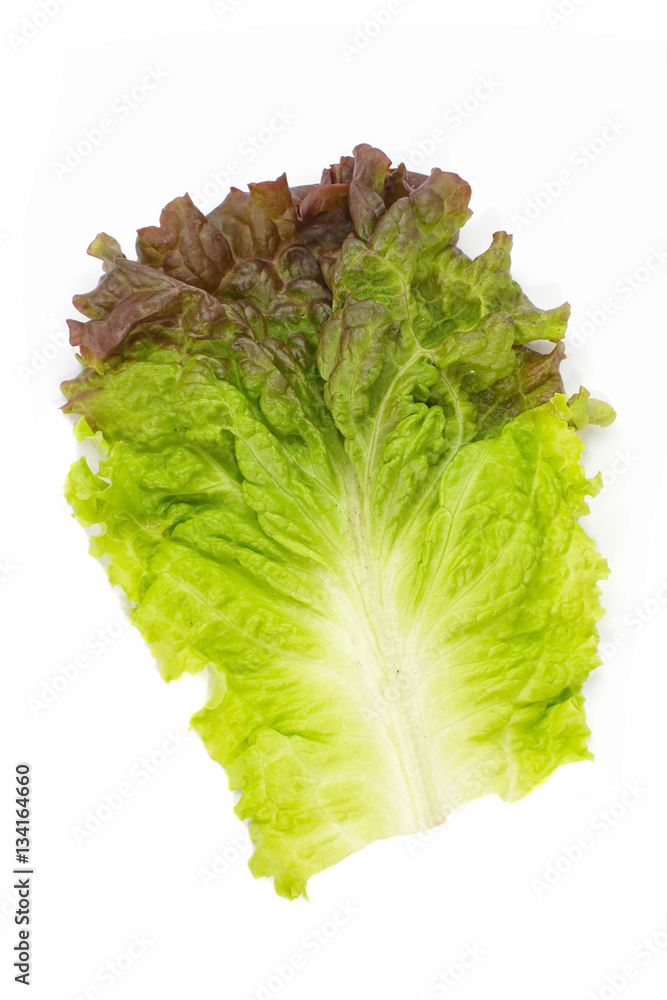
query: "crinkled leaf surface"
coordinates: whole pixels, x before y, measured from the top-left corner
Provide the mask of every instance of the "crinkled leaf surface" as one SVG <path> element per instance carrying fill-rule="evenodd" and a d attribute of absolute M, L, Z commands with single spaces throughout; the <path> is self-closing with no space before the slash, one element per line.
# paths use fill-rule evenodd
<path fill-rule="evenodd" d="M 66 493 L 81 523 L 100 526 L 90 545 L 133 604 L 133 620 L 151 646 L 167 680 L 208 667 L 216 678 L 214 697 L 192 720 L 211 756 L 225 767 L 231 788 L 242 790 L 236 812 L 251 823 L 253 874 L 274 877 L 277 892 L 290 898 L 304 892 L 308 877 L 375 839 L 420 831 L 440 823 L 454 807 L 490 792 L 515 801 L 545 779 L 558 764 L 589 758 L 581 688 L 597 659 L 598 582 L 607 569 L 578 522 L 599 483 L 584 476 L 576 427 L 609 422 L 614 412 L 582 390 L 568 404 L 559 375 L 568 305 L 546 311 L 535 308 L 509 274 L 510 236 L 496 232 L 489 249 L 472 261 L 456 247 L 459 227 L 468 219 L 469 187 L 456 175 L 434 170 L 429 178 L 392 166 L 381 151 L 360 145 L 312 186 L 289 188 L 285 177 L 233 192 L 206 218 L 185 195 L 164 208 L 159 225 L 139 230 L 136 261 L 127 260 L 114 240 L 102 233 L 89 250 L 105 262 L 105 274 L 95 290 L 74 300 L 88 322 L 70 321 L 72 343 L 80 347 L 83 372 L 64 386 L 67 411 L 81 415 L 79 434 L 96 434 L 105 454 L 97 473 L 82 458 L 71 470 Z M 527 346 L 537 339 L 555 344 L 547 355 Z"/>

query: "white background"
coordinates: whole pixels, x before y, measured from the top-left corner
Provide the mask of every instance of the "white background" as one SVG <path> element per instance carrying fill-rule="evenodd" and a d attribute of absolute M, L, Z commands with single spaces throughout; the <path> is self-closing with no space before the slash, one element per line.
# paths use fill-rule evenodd
<path fill-rule="evenodd" d="M 242 1 L 229 13 L 206 0 L 117 0 L 112 5 L 70 0 L 44 23 L 37 0 L 5 0 L 1 14 L 3 138 L 0 260 L 3 352 L 0 366 L 3 447 L 0 538 L 4 694 L 0 703 L 0 976 L 4 996 L 25 996 L 25 987 L 12 984 L 12 774 L 18 760 L 30 760 L 34 775 L 33 998 L 220 998 L 470 998 L 656 1000 L 664 995 L 667 973 L 664 606 L 667 590 L 665 443 L 665 113 L 666 23 L 658 0 L 585 0 L 557 20 L 557 2 L 408 2 L 364 48 L 358 29 L 384 4 Z M 268 880 L 254 881 L 246 867 L 247 840 L 223 774 L 192 735 L 169 755 L 160 750 L 171 732 L 179 740 L 206 694 L 203 677 L 163 684 L 138 633 L 117 626 L 121 605 L 61 497 L 61 484 L 76 450 L 57 386 L 77 368 L 62 333 L 73 293 L 91 289 L 101 271 L 84 250 L 100 229 L 110 232 L 131 254 L 135 228 L 156 223 L 163 204 L 186 190 L 202 192 L 231 159 L 238 162 L 237 186 L 287 173 L 292 185 L 316 181 L 322 168 L 364 140 L 422 171 L 436 165 L 459 173 L 472 184 L 474 216 L 460 239 L 463 250 L 478 254 L 499 227 L 515 233 L 514 274 L 538 305 L 573 304 L 566 383 L 572 393 L 582 384 L 618 409 L 613 428 L 585 430 L 587 468 L 603 470 L 607 486 L 585 523 L 612 567 L 601 628 L 605 663 L 585 686 L 596 761 L 566 766 L 523 802 L 509 806 L 492 797 L 464 808 L 429 837 L 377 843 L 310 880 L 310 902 L 277 899 Z M 125 782 L 132 793 L 95 834 L 77 843 L 76 828 Z M 103 117 L 113 126 L 94 150 L 65 172 L 58 165 Z M 275 108 L 293 119 L 252 157 L 250 138 L 269 126 Z M 133 109 L 118 110 L 149 70 L 164 78 Z M 285 984 L 259 989 L 297 953 L 304 966 Z M 219 852 L 230 866 L 206 887 L 201 875 Z M 134 934 L 150 943 L 117 978 Z M 458 959 L 467 948 L 471 967 L 445 992 L 462 970 Z M 559 192 L 557 178 L 566 169 L 571 181 Z"/>

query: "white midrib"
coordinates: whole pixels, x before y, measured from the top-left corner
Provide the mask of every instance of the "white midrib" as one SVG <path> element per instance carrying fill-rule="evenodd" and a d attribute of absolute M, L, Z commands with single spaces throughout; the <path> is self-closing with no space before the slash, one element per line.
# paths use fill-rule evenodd
<path fill-rule="evenodd" d="M 409 637 L 400 634 L 396 604 L 381 576 L 383 568 L 370 552 L 368 510 L 361 497 L 358 481 L 350 464 L 345 474 L 348 503 L 348 514 L 355 565 L 349 567 L 350 578 L 359 600 L 359 607 L 350 609 L 361 630 L 367 633 L 374 652 L 364 664 L 385 710 L 381 713 L 388 738 L 394 746 L 398 765 L 405 781 L 405 797 L 412 805 L 416 830 L 424 830 L 439 824 L 445 819 L 432 772 L 429 742 L 421 700 L 424 672 L 420 670 L 419 653 L 413 629 Z M 394 375 L 391 386 L 387 388 L 374 421 L 370 444 L 366 448 L 368 461 L 375 452 L 379 430 L 383 425 L 382 411 L 392 397 L 392 387 L 420 356 L 428 356 L 449 390 L 457 417 L 459 437 L 454 454 L 461 443 L 463 423 L 457 395 L 436 362 L 433 352 L 424 349 L 413 328 L 407 285 L 401 273 L 394 268 L 403 288 L 407 326 L 415 349 Z M 395 698 L 387 697 L 398 690 L 401 696 Z"/>
<path fill-rule="evenodd" d="M 424 675 L 420 668 L 418 648 L 407 648 L 406 639 L 400 633 L 395 605 L 381 578 L 382 569 L 370 552 L 367 527 L 364 523 L 356 477 L 354 482 L 348 481 L 348 513 L 352 548 L 355 558 L 348 568 L 351 620 L 346 623 L 348 628 L 353 622 L 361 640 L 359 646 L 364 652 L 362 666 L 369 691 L 370 707 L 376 710 L 395 753 L 397 765 L 405 784 L 403 798 L 411 803 L 414 826 L 409 832 L 430 828 L 442 822 L 444 817 L 430 763 L 430 751 L 421 702 L 421 679 Z"/>

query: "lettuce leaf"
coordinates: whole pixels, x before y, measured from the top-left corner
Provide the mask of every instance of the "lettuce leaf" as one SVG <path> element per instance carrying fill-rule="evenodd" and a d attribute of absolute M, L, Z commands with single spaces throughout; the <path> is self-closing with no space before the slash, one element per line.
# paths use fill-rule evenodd
<path fill-rule="evenodd" d="M 250 823 L 253 874 L 274 877 L 276 892 L 289 898 L 305 893 L 307 878 L 368 843 L 433 827 L 461 804 L 492 792 L 514 802 L 546 779 L 559 764 L 590 758 L 581 686 L 598 661 L 599 582 L 608 569 L 578 522 L 601 483 L 584 475 L 577 427 L 613 420 L 613 410 L 581 389 L 568 403 L 559 373 L 569 306 L 540 311 L 510 276 L 511 236 L 496 232 L 488 250 L 471 260 L 455 244 L 468 215 L 469 186 L 453 173 L 414 174 L 365 144 L 324 172 L 320 184 L 290 189 L 285 177 L 233 191 L 207 218 L 185 195 L 164 208 L 159 225 L 139 230 L 136 261 L 126 259 L 115 240 L 101 233 L 88 251 L 104 261 L 105 273 L 95 291 L 74 299 L 87 321 L 70 321 L 71 342 L 80 348 L 81 374 L 63 385 L 67 412 L 79 414 L 78 436 L 95 435 L 104 455 L 97 472 L 82 458 L 72 467 L 65 492 L 81 524 L 99 526 L 90 547 L 131 601 L 133 616 L 168 681 L 207 668 L 215 679 L 213 698 L 192 719 L 212 758 L 225 767 L 230 788 L 242 791 L 235 812 Z M 536 340 L 553 343 L 547 354 L 529 345 Z"/>

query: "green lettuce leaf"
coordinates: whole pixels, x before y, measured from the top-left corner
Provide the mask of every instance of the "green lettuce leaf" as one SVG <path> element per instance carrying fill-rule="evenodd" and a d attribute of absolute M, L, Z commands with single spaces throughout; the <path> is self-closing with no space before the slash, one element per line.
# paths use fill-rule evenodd
<path fill-rule="evenodd" d="M 569 306 L 540 311 L 509 275 L 511 237 L 496 232 L 488 250 L 471 261 L 455 244 L 468 215 L 469 187 L 457 175 L 435 170 L 427 177 L 391 165 L 384 153 L 364 144 L 324 172 L 319 184 L 290 189 L 285 176 L 232 193 L 206 218 L 186 195 L 165 207 L 158 226 L 139 230 L 136 261 L 127 260 L 114 240 L 102 233 L 89 248 L 107 269 L 96 290 L 74 300 L 88 322 L 70 321 L 71 341 L 80 348 L 82 372 L 64 385 L 67 412 L 79 414 L 78 437 L 94 435 L 103 455 L 97 471 L 82 458 L 71 468 L 66 497 L 83 525 L 98 526 L 90 547 L 132 602 L 132 615 L 168 680 L 208 668 L 215 680 L 213 697 L 192 719 L 212 758 L 224 765 L 230 787 L 241 791 L 236 813 L 250 822 L 253 874 L 274 877 L 277 892 L 290 898 L 304 893 L 308 877 L 379 838 L 419 832 L 442 822 L 454 807 L 492 792 L 511 802 L 525 795 L 560 764 L 590 758 L 581 685 L 598 662 L 599 581 L 608 570 L 578 522 L 601 483 L 584 475 L 577 428 L 614 419 L 612 409 L 581 390 L 568 402 L 559 373 Z M 528 345 L 551 341 L 549 354 Z"/>

